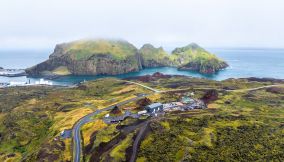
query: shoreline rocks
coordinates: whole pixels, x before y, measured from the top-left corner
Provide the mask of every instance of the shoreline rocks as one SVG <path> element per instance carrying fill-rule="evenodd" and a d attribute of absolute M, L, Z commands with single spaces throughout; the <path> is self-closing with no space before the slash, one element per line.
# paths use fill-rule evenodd
<path fill-rule="evenodd" d="M 178 68 L 178 70 L 182 70 L 187 71 L 185 70 L 193 71 L 197 71 L 204 74 L 212 74 L 224 69 L 228 67 L 229 65 L 225 62 L 220 62 L 216 65 L 218 66 L 210 66 L 202 65 L 201 62 L 192 62 L 190 63 L 189 63 Z"/>

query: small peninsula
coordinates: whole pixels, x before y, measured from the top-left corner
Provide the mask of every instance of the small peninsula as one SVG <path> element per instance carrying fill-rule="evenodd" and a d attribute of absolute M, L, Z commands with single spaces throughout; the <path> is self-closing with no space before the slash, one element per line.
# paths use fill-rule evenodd
<path fill-rule="evenodd" d="M 144 68 L 159 67 L 176 67 L 180 70 L 191 70 L 206 74 L 211 74 L 227 67 L 227 63 L 194 43 L 187 45 L 187 46 L 174 49 L 169 55 L 162 47 L 156 48 L 150 44 L 145 44 L 139 50 L 132 44 L 124 40 L 95 39 L 97 40 L 82 40 L 56 45 L 53 53 L 49 57 L 49 59 L 30 68 L 26 69 L 26 73 L 30 76 L 42 76 L 44 77 L 72 75 L 114 75 L 140 71 Z"/>

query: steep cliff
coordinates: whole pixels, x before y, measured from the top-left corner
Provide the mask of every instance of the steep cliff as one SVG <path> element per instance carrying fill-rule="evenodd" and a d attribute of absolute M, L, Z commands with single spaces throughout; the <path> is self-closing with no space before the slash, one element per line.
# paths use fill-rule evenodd
<path fill-rule="evenodd" d="M 179 70 L 192 70 L 197 71 L 204 74 L 211 74 L 228 67 L 228 64 L 224 61 L 220 59 L 216 56 L 215 55 L 210 53 L 196 44 L 192 43 L 184 47 L 174 49 L 172 53 L 172 59 L 178 67 Z"/>
<path fill-rule="evenodd" d="M 98 40 L 84 40 L 61 44 L 56 46 L 55 50 L 50 56 L 48 60 L 26 70 L 28 74 L 33 76 L 44 75 L 42 76 L 51 75 L 69 74 L 80 75 L 92 75 L 107 74 L 112 75 L 121 74 L 134 71 L 139 71 L 142 67 L 140 61 L 140 56 L 135 46 L 125 41 L 119 40 L 109 40 L 102 39 Z"/>
<path fill-rule="evenodd" d="M 206 50 L 194 43 L 193 43 L 184 47 L 176 48 L 173 50 L 171 54 L 169 54 L 165 51 L 164 51 L 162 47 L 158 48 L 156 48 L 150 44 L 146 44 L 138 51 L 141 55 L 142 59 L 142 66 L 145 67 L 154 67 L 169 66 L 178 67 L 179 70 L 190 70 L 197 71 L 201 73 L 208 74 L 214 73 L 222 69 L 227 68 L 228 64 L 214 55 L 206 51 Z"/>
<path fill-rule="evenodd" d="M 139 54 L 141 55 L 142 61 L 142 66 L 145 67 L 157 67 L 172 66 L 172 62 L 169 57 L 169 55 L 162 47 L 156 48 L 153 45 L 149 44 L 144 44 L 139 50 Z"/>

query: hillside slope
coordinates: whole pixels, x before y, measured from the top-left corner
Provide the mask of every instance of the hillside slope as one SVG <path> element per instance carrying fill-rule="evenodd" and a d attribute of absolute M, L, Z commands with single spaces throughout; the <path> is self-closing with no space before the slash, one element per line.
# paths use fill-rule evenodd
<path fill-rule="evenodd" d="M 141 53 L 142 62 L 142 66 L 145 67 L 159 67 L 168 66 L 172 65 L 172 61 L 170 60 L 169 55 L 162 47 L 156 48 L 153 45 L 149 44 L 144 44 L 139 50 L 140 55 Z"/>
<path fill-rule="evenodd" d="M 95 75 L 106 74 L 113 75 L 137 71 L 141 70 L 140 59 L 136 47 L 128 42 L 120 40 L 106 40 L 103 39 L 99 40 L 85 40 L 68 43 L 61 44 L 57 45 L 54 51 L 50 56 L 48 60 L 26 70 L 28 74 L 33 76 L 42 75 L 56 75 L 58 72 L 58 68 L 66 70 L 63 74 L 84 75 Z"/>
<path fill-rule="evenodd" d="M 194 70 L 203 73 L 214 73 L 227 67 L 227 63 L 195 44 L 191 44 L 181 48 L 177 48 L 170 54 L 165 51 L 162 47 L 156 48 L 150 44 L 146 44 L 138 50 L 135 46 L 126 41 L 120 40 L 115 40 L 99 39 L 97 40 L 83 40 L 60 44 L 56 46 L 54 52 L 50 55 L 49 59 L 41 63 L 30 68 L 26 69 L 26 73 L 31 76 L 49 76 L 72 75 L 102 75 L 100 74 L 113 75 L 122 74 L 130 72 L 135 72 L 141 70 L 142 68 L 157 67 L 163 67 L 168 66 L 177 67 L 181 70 Z"/>
<path fill-rule="evenodd" d="M 184 47 L 178 48 L 175 49 L 172 53 L 172 58 L 174 62 L 178 65 L 179 65 L 179 70 L 192 70 L 197 71 L 201 73 L 209 74 L 214 73 L 220 70 L 224 69 L 229 66 L 226 62 L 220 59 L 216 56 L 215 55 L 210 53 L 201 47 L 194 43 L 193 43 Z"/>

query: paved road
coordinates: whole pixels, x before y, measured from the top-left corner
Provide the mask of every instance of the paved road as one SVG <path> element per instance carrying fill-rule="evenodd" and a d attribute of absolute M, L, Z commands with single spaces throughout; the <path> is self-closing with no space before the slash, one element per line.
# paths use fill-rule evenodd
<path fill-rule="evenodd" d="M 244 91 L 251 91 L 258 90 L 266 88 L 275 87 L 280 86 L 284 86 L 283 84 L 274 84 L 276 85 L 271 85 L 258 87 L 254 88 L 244 89 L 230 90 L 225 90 L 231 92 L 236 92 L 241 91 L 239 92 Z"/>
<path fill-rule="evenodd" d="M 142 126 L 144 127 L 140 128 L 139 132 L 136 138 L 135 139 L 134 144 L 133 142 L 133 147 L 132 154 L 130 160 L 130 162 L 135 162 L 137 154 L 137 150 L 142 137 L 143 136 L 146 129 L 149 123 L 149 121 L 148 121 Z"/>
<path fill-rule="evenodd" d="M 284 86 L 283 84 L 274 84 L 276 85 L 271 85 L 258 87 L 254 88 L 243 89 L 229 90 L 222 89 L 208 88 L 189 88 L 179 89 L 175 89 L 169 90 L 159 91 L 160 93 L 173 92 L 179 91 L 190 90 L 209 90 L 214 89 L 218 91 L 236 92 L 251 91 L 258 90 L 266 88 L 281 86 Z"/>
<path fill-rule="evenodd" d="M 73 161 L 76 162 L 80 162 L 81 154 L 81 149 L 82 151 L 81 144 L 81 139 L 80 128 L 85 124 L 91 121 L 91 117 L 102 112 L 103 111 L 107 111 L 112 109 L 116 106 L 120 106 L 128 103 L 139 99 L 142 98 L 146 97 L 148 95 L 144 95 L 142 96 L 134 97 L 134 98 L 127 100 L 121 102 L 114 105 L 110 106 L 107 107 L 96 111 L 85 116 L 78 121 L 73 127 L 72 133 L 73 135 Z"/>
<path fill-rule="evenodd" d="M 191 90 L 192 88 L 177 89 L 169 90 L 160 90 L 152 88 L 148 86 L 144 85 L 143 84 L 131 81 L 123 80 L 126 82 L 138 85 L 150 90 L 156 93 L 162 93 L 171 92 L 187 90 Z M 215 90 L 222 91 L 234 92 L 243 91 L 250 91 L 262 89 L 271 87 L 280 86 L 284 86 L 284 84 L 275 84 L 273 85 L 263 86 L 254 88 L 244 89 L 229 90 L 221 89 L 217 89 Z M 192 89 L 199 90 L 206 90 L 215 89 L 213 88 L 194 88 Z"/>
<path fill-rule="evenodd" d="M 158 90 L 145 85 L 135 82 L 124 80 L 125 82 L 135 84 L 143 87 L 152 91 L 156 93 L 157 93 L 161 92 Z"/>

